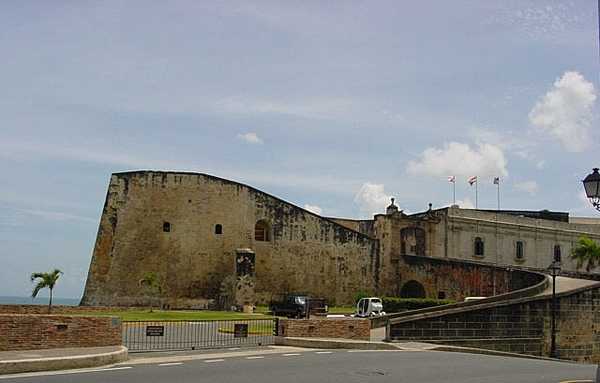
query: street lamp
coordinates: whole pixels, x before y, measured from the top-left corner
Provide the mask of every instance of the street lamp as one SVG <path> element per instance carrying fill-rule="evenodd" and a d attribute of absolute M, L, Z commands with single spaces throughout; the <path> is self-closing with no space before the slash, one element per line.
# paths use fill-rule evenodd
<path fill-rule="evenodd" d="M 599 168 L 594 168 L 592 173 L 591 173 L 582 181 L 584 186 L 587 198 L 588 198 L 593 206 L 600 212 L 600 177 Z"/>
<path fill-rule="evenodd" d="M 550 356 L 555 358 L 557 357 L 556 348 L 556 282 L 556 278 L 560 273 L 561 269 L 561 265 L 559 261 L 554 261 L 548 268 L 553 280 L 552 300 L 551 309 L 551 343 Z"/>

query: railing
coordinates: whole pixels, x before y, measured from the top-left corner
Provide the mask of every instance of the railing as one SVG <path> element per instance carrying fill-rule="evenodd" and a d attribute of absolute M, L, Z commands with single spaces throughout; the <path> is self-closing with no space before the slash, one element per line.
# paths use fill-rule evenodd
<path fill-rule="evenodd" d="M 177 350 L 190 350 L 210 348 L 219 348 L 241 346 L 256 346 L 273 344 L 277 329 L 277 319 L 253 319 L 239 320 L 230 320 L 178 321 L 137 321 L 123 322 L 123 343 L 131 352 Z"/>

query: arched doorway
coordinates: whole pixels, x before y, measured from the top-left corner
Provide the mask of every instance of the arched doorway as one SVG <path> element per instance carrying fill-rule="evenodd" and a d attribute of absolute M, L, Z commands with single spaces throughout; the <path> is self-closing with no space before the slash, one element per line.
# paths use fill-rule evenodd
<path fill-rule="evenodd" d="M 411 280 L 404 284 L 401 289 L 400 294 L 401 298 L 425 298 L 426 296 L 425 290 L 422 284 L 414 280 Z"/>

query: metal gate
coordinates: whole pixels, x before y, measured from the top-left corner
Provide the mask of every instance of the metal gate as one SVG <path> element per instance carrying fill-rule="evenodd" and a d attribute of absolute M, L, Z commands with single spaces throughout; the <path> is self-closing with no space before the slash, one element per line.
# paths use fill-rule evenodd
<path fill-rule="evenodd" d="M 250 319 L 246 320 L 211 320 L 189 321 L 129 321 L 123 322 L 123 342 L 130 352 L 176 350 L 187 350 L 244 346 L 256 346 L 273 344 L 277 329 L 277 319 Z"/>

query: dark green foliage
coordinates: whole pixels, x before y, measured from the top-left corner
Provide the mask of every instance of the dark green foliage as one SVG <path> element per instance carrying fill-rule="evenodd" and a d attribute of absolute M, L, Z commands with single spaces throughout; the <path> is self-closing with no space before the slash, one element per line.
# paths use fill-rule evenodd
<path fill-rule="evenodd" d="M 449 300 L 445 300 L 425 298 L 409 298 L 387 297 L 382 297 L 383 306 L 383 310 L 388 314 L 398 312 L 421 309 L 430 307 L 443 305 L 455 303 L 455 301 Z"/>

